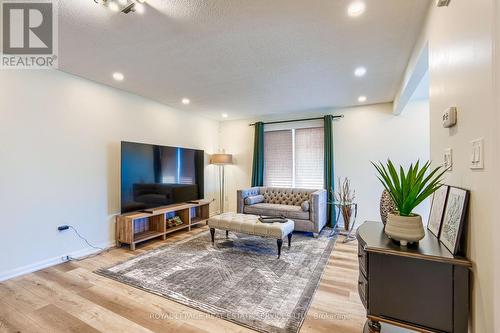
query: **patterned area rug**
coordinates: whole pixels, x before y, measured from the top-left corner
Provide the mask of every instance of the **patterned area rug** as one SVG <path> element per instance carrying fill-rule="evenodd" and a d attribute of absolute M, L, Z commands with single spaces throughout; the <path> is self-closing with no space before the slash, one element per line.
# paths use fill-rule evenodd
<path fill-rule="evenodd" d="M 317 240 L 309 234 L 294 233 L 290 250 L 285 239 L 281 259 L 277 260 L 277 249 L 276 240 L 240 234 L 230 233 L 227 240 L 223 231 L 216 231 L 216 246 L 211 244 L 209 231 L 203 232 L 186 240 L 159 248 L 108 268 L 98 270 L 96 273 L 145 290 L 213 315 L 262 332 L 296 333 L 300 328 L 335 242 L 335 238 L 327 238 L 331 230 L 325 229 Z"/>

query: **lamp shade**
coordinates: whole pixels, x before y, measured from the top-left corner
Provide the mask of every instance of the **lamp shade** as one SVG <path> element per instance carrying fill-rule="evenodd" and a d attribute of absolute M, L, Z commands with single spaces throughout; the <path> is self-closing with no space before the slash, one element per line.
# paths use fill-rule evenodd
<path fill-rule="evenodd" d="M 211 155 L 210 164 L 222 165 L 233 164 L 232 157 L 232 155 L 230 154 L 216 153 L 218 154 L 213 154 Z"/>

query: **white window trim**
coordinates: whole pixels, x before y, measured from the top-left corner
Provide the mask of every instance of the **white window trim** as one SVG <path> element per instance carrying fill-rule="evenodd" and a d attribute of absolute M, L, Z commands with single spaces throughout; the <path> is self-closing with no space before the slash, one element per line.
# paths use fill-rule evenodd
<path fill-rule="evenodd" d="M 305 121 L 300 121 L 288 123 L 271 124 L 267 124 L 263 127 L 265 132 L 271 131 L 288 130 L 296 129 L 309 128 L 316 128 L 320 127 L 323 128 L 324 126 L 324 121 L 322 120 L 309 120 Z"/>

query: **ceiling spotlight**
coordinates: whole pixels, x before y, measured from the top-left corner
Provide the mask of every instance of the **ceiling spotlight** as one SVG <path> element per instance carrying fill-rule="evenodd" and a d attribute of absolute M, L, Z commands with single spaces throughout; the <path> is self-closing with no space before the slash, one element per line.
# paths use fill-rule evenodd
<path fill-rule="evenodd" d="M 440 7 L 450 6 L 449 5 L 451 0 L 438 0 L 437 2 L 437 6 Z"/>
<path fill-rule="evenodd" d="M 367 97 L 365 96 L 359 96 L 358 98 L 358 102 L 362 103 L 366 101 L 367 99 Z"/>
<path fill-rule="evenodd" d="M 366 68 L 361 66 L 362 67 L 357 67 L 354 72 L 354 75 L 357 77 L 363 77 L 366 73 L 367 72 Z"/>
<path fill-rule="evenodd" d="M 124 80 L 124 76 L 123 74 L 119 72 L 114 72 L 112 76 L 113 76 L 114 80 L 118 81 L 122 81 Z"/>
<path fill-rule="evenodd" d="M 227 113 L 223 113 L 221 114 L 222 118 L 228 118 L 228 114 Z"/>
<path fill-rule="evenodd" d="M 102 4 L 111 10 L 117 12 L 119 11 L 126 14 L 133 12 L 143 13 L 145 10 L 144 4 L 146 0 L 94 0 L 97 4 Z"/>
<path fill-rule="evenodd" d="M 118 12 L 120 9 L 119 5 L 116 2 L 112 1 L 108 3 L 108 8 L 113 11 Z"/>
<path fill-rule="evenodd" d="M 183 98 L 182 100 L 182 104 L 186 105 L 190 104 L 190 100 L 187 98 Z"/>
<path fill-rule="evenodd" d="M 144 13 L 145 9 L 145 7 L 142 3 L 136 2 L 138 3 L 135 3 L 134 7 L 133 7 L 136 12 L 141 14 Z"/>
<path fill-rule="evenodd" d="M 362 1 L 355 1 L 349 5 L 347 12 L 350 17 L 357 17 L 363 14 L 366 8 L 366 6 L 364 2 Z"/>

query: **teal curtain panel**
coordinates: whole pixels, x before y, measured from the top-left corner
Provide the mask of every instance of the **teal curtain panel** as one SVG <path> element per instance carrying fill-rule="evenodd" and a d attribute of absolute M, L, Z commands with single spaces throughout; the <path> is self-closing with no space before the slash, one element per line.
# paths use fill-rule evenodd
<path fill-rule="evenodd" d="M 252 177 L 252 186 L 263 186 L 264 180 L 264 122 L 256 122 L 255 125 L 254 148 L 253 160 Z"/>
<path fill-rule="evenodd" d="M 324 185 L 327 192 L 327 199 L 329 204 L 327 206 L 327 224 L 331 227 L 335 227 L 335 208 L 333 204 L 334 199 L 333 195 L 334 187 L 334 158 L 333 135 L 333 115 L 325 115 L 324 118 Z"/>

